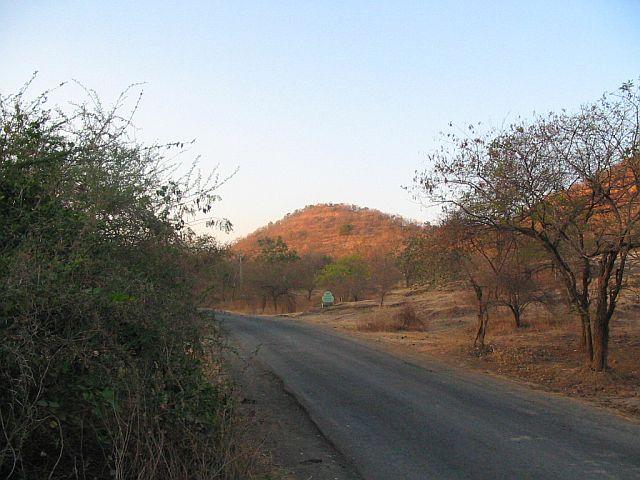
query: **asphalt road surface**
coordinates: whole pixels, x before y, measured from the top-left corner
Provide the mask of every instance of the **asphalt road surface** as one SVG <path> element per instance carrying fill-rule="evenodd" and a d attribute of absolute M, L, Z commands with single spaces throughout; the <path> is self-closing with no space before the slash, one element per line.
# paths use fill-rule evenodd
<path fill-rule="evenodd" d="M 510 382 L 451 369 L 438 364 L 417 366 L 365 344 L 295 320 L 225 314 L 221 316 L 234 342 L 246 351 L 257 350 L 257 358 L 283 380 L 286 387 L 300 402 L 323 433 L 350 462 L 365 480 L 462 479 L 640 479 L 640 426 L 599 409 L 573 401 L 535 392 Z"/>

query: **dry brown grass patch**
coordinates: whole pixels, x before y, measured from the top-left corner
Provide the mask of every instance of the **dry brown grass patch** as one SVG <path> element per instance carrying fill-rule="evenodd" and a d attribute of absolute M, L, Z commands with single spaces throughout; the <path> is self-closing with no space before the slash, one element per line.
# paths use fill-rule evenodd
<path fill-rule="evenodd" d="M 415 331 L 420 331 L 425 329 L 425 324 L 418 316 L 412 305 L 407 304 L 400 309 L 379 309 L 373 312 L 365 318 L 357 320 L 356 327 L 359 331 L 380 332 Z"/>

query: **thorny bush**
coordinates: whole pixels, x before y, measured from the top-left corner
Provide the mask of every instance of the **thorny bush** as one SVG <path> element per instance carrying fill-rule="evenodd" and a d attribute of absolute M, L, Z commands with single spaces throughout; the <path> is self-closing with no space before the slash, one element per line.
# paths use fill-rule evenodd
<path fill-rule="evenodd" d="M 71 112 L 49 107 L 46 93 L 28 101 L 24 90 L 0 98 L 0 477 L 19 479 L 147 479 L 250 478 L 250 472 L 233 437 L 234 412 L 228 384 L 215 376 L 219 339 L 213 323 L 199 316 L 193 296 L 191 233 L 187 222 L 196 214 L 207 215 L 218 198 L 214 191 L 221 181 L 217 176 L 202 178 L 193 170 L 175 180 L 176 170 L 163 157 L 166 148 L 183 146 L 179 144 L 143 146 L 133 138 L 130 117 L 120 115 L 126 95 L 106 109 L 89 90 L 86 103 L 72 107 Z M 226 228 L 225 221 L 212 221 Z"/>

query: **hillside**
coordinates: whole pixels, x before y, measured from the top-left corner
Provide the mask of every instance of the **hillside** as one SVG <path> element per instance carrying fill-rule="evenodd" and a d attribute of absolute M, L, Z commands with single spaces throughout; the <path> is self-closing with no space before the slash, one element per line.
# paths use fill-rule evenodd
<path fill-rule="evenodd" d="M 377 210 L 342 204 L 320 204 L 306 207 L 286 215 L 283 219 L 273 222 L 238 240 L 233 246 L 234 250 L 247 254 L 254 254 L 258 248 L 258 239 L 265 237 L 277 238 L 279 236 L 293 249 L 302 254 L 313 252 L 324 254 L 337 258 L 356 253 L 365 254 L 372 251 L 392 251 L 397 249 L 405 238 L 418 231 L 422 227 L 399 216 L 386 214 Z"/>

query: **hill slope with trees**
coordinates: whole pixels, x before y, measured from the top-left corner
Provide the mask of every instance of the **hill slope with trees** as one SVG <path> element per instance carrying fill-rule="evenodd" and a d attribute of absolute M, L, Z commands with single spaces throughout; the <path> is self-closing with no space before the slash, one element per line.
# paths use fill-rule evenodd
<path fill-rule="evenodd" d="M 267 237 L 274 238 L 280 237 L 290 248 L 301 254 L 313 253 L 338 258 L 356 254 L 363 254 L 370 251 L 394 251 L 406 240 L 421 229 L 419 225 L 399 216 L 391 215 L 372 209 L 343 204 L 319 204 L 306 207 L 287 215 L 283 218 L 266 226 L 239 240 L 233 246 L 233 250 L 239 253 L 253 255 L 259 252 L 259 239 Z"/>

